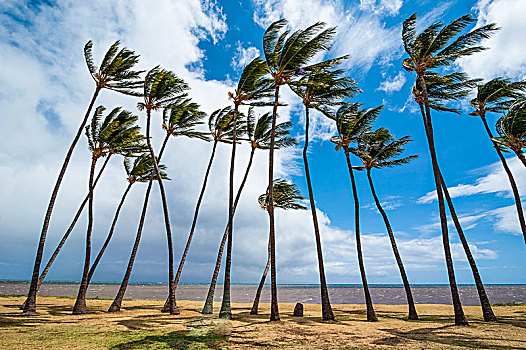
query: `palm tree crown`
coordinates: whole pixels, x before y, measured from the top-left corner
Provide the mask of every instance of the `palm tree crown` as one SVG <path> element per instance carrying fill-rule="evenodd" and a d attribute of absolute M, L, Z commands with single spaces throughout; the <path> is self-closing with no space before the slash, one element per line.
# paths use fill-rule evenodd
<path fill-rule="evenodd" d="M 511 82 L 510 80 L 499 77 L 477 86 L 477 96 L 471 100 L 470 103 L 474 110 L 470 115 L 484 117 L 486 112 L 494 112 L 498 113 L 503 112 L 512 104 L 514 100 L 519 99 L 524 96 L 523 94 L 526 89 L 526 81 Z"/>
<path fill-rule="evenodd" d="M 265 113 L 256 120 L 255 114 L 252 108 L 250 108 L 247 115 L 246 130 L 247 138 L 253 148 L 266 149 L 270 148 L 272 113 Z M 297 142 L 294 138 L 290 136 L 290 128 L 294 125 L 289 121 L 287 121 L 276 125 L 275 134 L 276 137 L 274 146 L 276 149 L 284 147 L 289 147 L 297 144 Z"/>
<path fill-rule="evenodd" d="M 208 125 L 211 135 L 214 141 L 230 143 L 233 136 L 234 127 L 233 124 L 234 110 L 229 106 L 224 108 L 216 110 L 209 116 Z M 236 135 L 242 135 L 245 131 L 245 122 L 240 118 L 243 116 L 242 113 L 238 112 L 238 119 L 236 123 Z"/>
<path fill-rule="evenodd" d="M 350 144 L 356 141 L 361 134 L 370 130 L 374 122 L 378 117 L 383 108 L 383 105 L 377 107 L 366 109 L 359 109 L 363 104 L 355 103 L 350 104 L 346 104 L 340 107 L 334 112 L 325 112 L 325 115 L 334 120 L 336 124 L 338 135 L 332 137 L 331 141 L 337 145 L 336 150 L 343 148 L 347 150 Z"/>
<path fill-rule="evenodd" d="M 163 128 L 169 135 L 178 136 L 186 136 L 192 138 L 198 138 L 202 140 L 209 141 L 209 137 L 206 133 L 200 132 L 195 130 L 195 127 L 204 124 L 203 118 L 207 115 L 199 109 L 200 107 L 197 103 L 191 102 L 191 98 L 182 98 L 172 103 L 165 108 L 163 112 Z"/>
<path fill-rule="evenodd" d="M 173 72 L 162 69 L 158 66 L 156 66 L 147 73 L 144 83 L 144 94 L 143 92 L 144 102 L 138 102 L 138 110 L 156 110 L 165 107 L 183 97 L 186 96 L 185 91 L 190 88 L 182 79 L 176 76 Z"/>
<path fill-rule="evenodd" d="M 261 57 L 256 57 L 248 64 L 244 68 L 236 86 L 234 93 L 229 92 L 229 97 L 233 100 L 235 105 L 269 105 L 270 102 L 261 101 L 264 99 L 271 98 L 273 90 L 272 80 L 266 76 L 269 71 L 268 69 L 267 62 L 261 59 Z"/>
<path fill-rule="evenodd" d="M 509 109 L 508 112 L 499 119 L 496 124 L 497 133 L 501 136 L 493 139 L 498 143 L 503 146 L 507 147 L 515 152 L 522 152 L 522 148 L 526 146 L 526 99 L 521 99 L 512 104 Z"/>
<path fill-rule="evenodd" d="M 274 207 L 278 208 L 287 209 L 294 209 L 305 210 L 308 208 L 303 205 L 297 202 L 305 199 L 300 193 L 296 185 L 290 183 L 283 179 L 279 178 L 274 180 L 273 195 Z M 266 193 L 259 196 L 258 201 L 262 209 L 268 210 L 269 201 L 268 194 L 268 188 Z"/>
<path fill-rule="evenodd" d="M 144 153 L 137 157 L 124 157 L 124 165 L 125 171 L 127 175 L 127 179 L 130 184 L 137 182 L 146 183 L 152 179 L 156 179 L 152 160 L 150 154 Z M 166 170 L 166 166 L 162 164 L 158 164 L 159 168 L 162 179 L 166 180 L 170 180 L 167 175 Z"/>

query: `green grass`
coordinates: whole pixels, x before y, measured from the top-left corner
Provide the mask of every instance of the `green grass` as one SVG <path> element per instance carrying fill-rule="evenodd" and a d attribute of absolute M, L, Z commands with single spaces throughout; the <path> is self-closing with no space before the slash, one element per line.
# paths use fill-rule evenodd
<path fill-rule="evenodd" d="M 490 304 L 493 306 L 522 306 L 526 305 L 526 303 L 509 302 L 507 303 L 500 303 Z"/>

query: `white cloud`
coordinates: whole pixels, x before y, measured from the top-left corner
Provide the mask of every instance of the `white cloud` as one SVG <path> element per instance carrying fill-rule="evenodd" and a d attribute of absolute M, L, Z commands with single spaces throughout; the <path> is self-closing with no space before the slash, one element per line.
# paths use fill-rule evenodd
<path fill-rule="evenodd" d="M 244 48 L 242 44 L 239 40 L 236 47 L 236 51 L 232 59 L 231 65 L 235 70 L 240 70 L 252 60 L 260 55 L 259 50 L 255 47 L 251 46 Z"/>
<path fill-rule="evenodd" d="M 522 0 L 479 0 L 475 8 L 478 13 L 478 18 L 477 27 L 491 23 L 495 23 L 502 28 L 501 30 L 488 39 L 483 41 L 482 45 L 488 48 L 488 50 L 463 59 L 459 61 L 460 67 L 467 72 L 470 76 L 490 79 L 495 77 L 502 76 L 514 79 L 522 79 L 526 78 L 526 58 L 523 45 L 516 43 L 522 43 L 524 34 L 526 31 L 526 22 L 523 15 L 526 11 L 526 2 Z"/>
<path fill-rule="evenodd" d="M 399 11 L 403 4 L 403 0 L 360 0 L 360 4 L 361 8 L 366 9 L 379 14 L 385 13 L 391 15 L 396 15 Z"/>
<path fill-rule="evenodd" d="M 405 72 L 399 72 L 397 76 L 391 79 L 388 79 L 380 83 L 380 86 L 375 90 L 379 91 L 377 90 L 383 91 L 387 93 L 391 93 L 395 91 L 400 91 L 406 82 L 406 77 L 404 73 Z"/>

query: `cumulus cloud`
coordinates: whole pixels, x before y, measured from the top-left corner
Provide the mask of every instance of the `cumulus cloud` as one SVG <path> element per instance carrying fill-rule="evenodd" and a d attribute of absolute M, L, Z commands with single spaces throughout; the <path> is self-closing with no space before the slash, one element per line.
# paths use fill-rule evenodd
<path fill-rule="evenodd" d="M 379 91 L 377 90 L 383 91 L 387 93 L 391 93 L 395 91 L 400 91 L 406 82 L 406 77 L 404 73 L 403 72 L 399 72 L 397 76 L 391 79 L 388 79 L 380 83 L 380 86 L 375 90 Z"/>
<path fill-rule="evenodd" d="M 231 64 L 234 69 L 240 70 L 252 60 L 260 55 L 260 51 L 256 47 L 250 46 L 245 48 L 239 40 L 236 46 L 236 51 L 232 59 L 232 63 Z"/>
<path fill-rule="evenodd" d="M 396 15 L 399 11 L 403 4 L 403 0 L 360 0 L 360 4 L 361 8 L 366 9 L 372 11 L 376 13 L 385 13 L 391 15 Z"/>

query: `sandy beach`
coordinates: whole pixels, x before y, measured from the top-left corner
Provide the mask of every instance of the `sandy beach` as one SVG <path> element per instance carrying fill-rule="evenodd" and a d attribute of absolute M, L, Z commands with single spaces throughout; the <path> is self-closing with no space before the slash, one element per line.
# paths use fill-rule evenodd
<path fill-rule="evenodd" d="M 18 308 L 24 297 L 0 297 L 0 349 L 151 349 L 262 349 L 266 348 L 289 349 L 351 349 L 360 348 L 459 349 L 486 348 L 491 349 L 526 349 L 526 305 L 494 306 L 499 323 L 484 323 L 479 306 L 465 306 L 464 310 L 470 323 L 467 327 L 453 326 L 452 306 L 423 304 L 417 305 L 420 321 L 406 321 L 406 305 L 375 305 L 379 322 L 371 323 L 365 321 L 365 306 L 355 304 L 333 305 L 337 322 L 323 322 L 320 316 L 321 305 L 306 303 L 304 317 L 292 317 L 293 303 L 280 303 L 281 322 L 268 322 L 270 305 L 265 303 L 260 305 L 260 315 L 249 315 L 250 303 L 233 303 L 233 321 L 219 320 L 216 315 L 205 316 L 199 313 L 203 303 L 198 301 L 177 301 L 182 314 L 175 316 L 159 313 L 163 301 L 145 300 L 124 300 L 122 312 L 115 314 L 105 313 L 112 300 L 88 299 L 88 315 L 70 315 L 74 299 L 61 297 L 38 297 L 38 316 L 23 316 Z M 215 306 L 216 313 L 220 306 L 217 302 Z"/>

